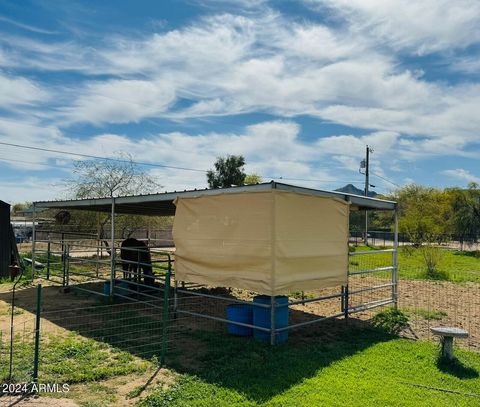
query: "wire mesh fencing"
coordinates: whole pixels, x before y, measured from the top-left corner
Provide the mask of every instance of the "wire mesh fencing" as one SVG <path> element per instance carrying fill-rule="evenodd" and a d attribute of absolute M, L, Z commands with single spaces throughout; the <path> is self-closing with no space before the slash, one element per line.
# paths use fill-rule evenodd
<path fill-rule="evenodd" d="M 35 323 L 35 317 L 21 315 L 22 311 L 18 309 L 14 310 L 15 320 L 13 326 L 4 327 L 0 328 L 0 382 L 26 383 L 31 382 L 33 377 L 34 357 Z"/>
<path fill-rule="evenodd" d="M 473 261 L 467 270 L 458 269 L 448 263 L 444 264 L 440 261 L 436 269 L 428 269 L 428 264 L 422 256 L 415 256 L 415 248 L 403 249 L 402 255 L 405 262 L 399 261 L 397 293 L 398 297 L 398 307 L 409 319 L 408 328 L 403 331 L 402 335 L 411 338 L 419 339 L 438 340 L 431 332 L 431 328 L 441 326 L 455 327 L 464 329 L 469 333 L 469 337 L 458 341 L 458 345 L 468 349 L 476 351 L 480 350 L 480 283 L 478 282 L 480 274 L 480 267 Z M 350 296 L 351 305 L 375 302 L 389 296 L 390 285 L 392 280 L 390 270 L 383 270 L 391 261 L 391 254 L 387 252 L 380 252 L 372 255 L 358 255 L 350 257 L 350 272 L 354 274 L 349 280 Z M 364 320 L 368 320 L 381 310 L 376 308 L 358 313 L 356 317 Z M 355 271 L 363 269 L 372 270 L 377 268 L 378 272 L 354 275 Z M 356 250 L 367 252 L 372 249 L 359 246 Z M 368 290 L 369 287 L 380 287 L 376 290 Z M 467 257 L 474 257 L 474 252 Z"/>
<path fill-rule="evenodd" d="M 57 291 L 59 298 L 58 302 L 51 302 L 47 295 L 41 307 L 41 315 L 38 367 L 38 378 L 41 382 L 72 383 L 103 379 L 116 375 L 142 371 L 152 364 L 160 364 L 166 355 L 168 340 L 168 327 L 165 315 L 163 298 L 149 301 L 129 301 L 118 299 L 113 303 L 104 303 L 101 297 L 85 294 L 62 293 Z M 25 362 L 27 366 L 32 366 L 33 357 Z M 16 342 L 14 347 L 16 353 L 20 348 Z"/>
<path fill-rule="evenodd" d="M 432 327 L 444 326 L 462 328 L 469 333 L 468 338 L 457 341 L 460 346 L 476 351 L 480 351 L 480 284 L 472 282 L 465 282 L 461 283 L 449 281 L 421 280 L 401 279 L 399 289 L 399 308 L 409 316 L 409 329 L 404 332 L 405 336 L 417 339 L 439 340 L 431 332 Z"/>
<path fill-rule="evenodd" d="M 137 255 L 132 259 L 120 258 L 120 248 L 114 249 L 114 262 L 108 254 L 97 256 L 98 246 L 80 242 L 74 243 L 47 242 L 46 249 L 38 248 L 36 260 L 49 267 L 39 270 L 39 277 L 48 279 L 49 283 L 69 287 L 71 291 L 50 287 L 44 289 L 52 294 L 42 304 L 39 367 L 39 376 L 42 380 L 71 382 L 104 378 L 116 372 L 126 373 L 140 370 L 148 363 L 160 363 L 164 357 L 167 362 L 182 358 L 194 361 L 202 346 L 201 336 L 228 335 L 227 307 L 243 301 L 251 303 L 256 294 L 245 290 L 178 283 L 177 296 L 174 287 L 168 288 L 167 275 L 174 276 L 174 256 L 158 248 L 152 248 L 150 261 L 141 258 L 137 247 L 130 250 Z M 376 250 L 366 247 L 356 247 L 349 260 L 348 296 L 343 286 L 310 291 L 289 293 L 289 326 L 299 326 L 288 333 L 293 341 L 315 336 L 317 332 L 325 329 L 320 322 L 324 319 L 341 319 L 349 310 L 349 318 L 366 325 L 374 315 L 397 302 L 399 309 L 409 316 L 409 326 L 400 334 L 410 338 L 436 340 L 429 329 L 435 326 L 452 326 L 466 329 L 469 333 L 468 339 L 458 341 L 459 345 L 475 351 L 480 350 L 480 284 L 475 281 L 475 273 L 480 274 L 480 270 L 469 270 L 469 278 L 473 276 L 473 281 L 465 281 L 465 274 L 452 270 L 445 276 L 441 274 L 429 275 L 422 265 L 400 264 L 398 271 L 399 285 L 395 284 L 395 252 L 391 249 Z M 13 353 L 15 376 L 20 380 L 27 380 L 32 374 L 34 318 L 25 317 L 25 324 L 16 316 Z M 9 333 L 4 328 L 0 333 L 0 372 L 4 376 L 9 356 Z M 154 275 L 153 285 L 147 282 Z M 332 329 L 332 337 L 339 333 Z"/>

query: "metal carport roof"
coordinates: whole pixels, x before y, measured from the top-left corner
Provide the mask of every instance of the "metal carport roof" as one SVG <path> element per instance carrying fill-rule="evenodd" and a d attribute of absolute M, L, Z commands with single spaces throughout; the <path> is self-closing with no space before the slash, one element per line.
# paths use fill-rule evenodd
<path fill-rule="evenodd" d="M 351 202 L 353 210 L 395 210 L 397 202 L 334 191 L 320 190 L 285 184 L 272 181 L 272 182 L 228 188 L 178 191 L 141 195 L 115 197 L 115 212 L 121 214 L 160 216 L 171 216 L 175 214 L 175 207 L 173 203 L 176 198 L 224 194 L 240 192 L 247 192 L 264 191 L 272 189 L 276 189 L 319 196 L 332 197 Z M 95 198 L 93 199 L 86 199 L 55 201 L 39 201 L 34 203 L 35 208 L 52 208 L 106 212 L 110 212 L 112 208 L 112 198 Z"/>

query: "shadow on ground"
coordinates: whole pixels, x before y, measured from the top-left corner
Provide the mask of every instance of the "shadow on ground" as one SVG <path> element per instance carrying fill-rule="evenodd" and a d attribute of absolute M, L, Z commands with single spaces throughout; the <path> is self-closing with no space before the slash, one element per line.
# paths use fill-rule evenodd
<path fill-rule="evenodd" d="M 449 360 L 443 357 L 439 357 L 436 364 L 438 369 L 443 372 L 456 377 L 460 379 L 472 379 L 480 377 L 478 371 L 473 368 L 464 365 L 459 359 L 455 358 L 453 360 Z"/>
<path fill-rule="evenodd" d="M 167 355 L 167 366 L 179 372 L 194 375 L 207 382 L 218 384 L 244 394 L 250 399 L 260 403 L 266 401 L 308 378 L 315 376 L 319 370 L 382 341 L 391 340 L 392 336 L 371 327 L 367 322 L 352 318 L 347 322 L 343 320 L 331 320 L 291 333 L 287 343 L 273 347 L 250 338 L 233 337 L 226 334 L 224 325 L 218 324 L 205 329 L 194 321 L 181 318 L 169 326 L 169 351 Z M 56 287 L 44 287 L 42 296 L 44 307 L 42 318 L 66 330 L 72 330 L 83 336 L 104 342 L 142 358 L 149 358 L 160 355 L 162 328 L 162 310 L 141 305 L 118 304 L 111 309 L 86 295 L 72 293 L 64 294 Z M 21 289 L 17 294 L 17 306 L 33 313 L 35 308 L 35 286 Z M 301 320 L 313 316 L 301 311 L 291 309 L 291 319 Z M 1 293 L 0 300 L 9 301 L 12 296 L 7 293 Z M 210 304 L 206 298 L 201 306 L 208 309 Z M 101 314 L 106 309 L 110 310 L 108 314 Z M 214 312 L 224 313 L 220 308 Z"/>
<path fill-rule="evenodd" d="M 307 332 L 301 331 L 291 336 L 287 343 L 273 347 L 267 344 L 258 342 L 253 339 L 236 338 L 211 332 L 202 332 L 192 333 L 192 337 L 201 344 L 200 349 L 208 349 L 195 357 L 202 363 L 193 365 L 181 354 L 173 354 L 168 364 L 178 372 L 194 375 L 206 382 L 218 384 L 222 387 L 230 388 L 259 403 L 265 402 L 273 397 L 286 391 L 291 387 L 318 374 L 319 370 L 365 349 L 379 342 L 389 340 L 391 336 L 366 326 L 364 322 L 351 319 L 348 327 L 342 319 L 320 323 L 321 329 L 313 329 Z M 194 348 L 182 350 L 184 352 L 196 352 Z"/>

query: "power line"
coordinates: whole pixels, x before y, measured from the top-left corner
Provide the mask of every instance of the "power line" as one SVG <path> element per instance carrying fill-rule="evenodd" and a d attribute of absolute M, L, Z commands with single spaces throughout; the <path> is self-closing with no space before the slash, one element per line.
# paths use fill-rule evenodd
<path fill-rule="evenodd" d="M 141 162 L 137 161 L 91 155 L 87 154 L 76 153 L 68 151 L 44 148 L 17 144 L 4 142 L 0 142 L 0 145 L 10 146 L 11 147 L 27 149 L 37 151 L 49 152 L 57 154 L 62 154 L 86 158 L 126 163 L 133 163 L 139 165 L 173 169 L 206 173 L 208 171 L 206 170 L 160 164 Z M 344 180 L 309 179 L 278 176 L 263 176 L 263 178 L 270 179 L 275 179 L 291 181 L 318 182 L 332 183 L 341 182 L 356 184 L 361 184 L 358 181 Z M 39 165 L 69 169 L 69 167 L 60 166 L 55 164 L 48 164 L 2 158 L 1 160 L 28 164 Z"/>
<path fill-rule="evenodd" d="M 25 164 L 38 165 L 53 168 L 72 169 L 72 167 L 64 166 L 56 164 L 38 163 L 30 161 L 12 159 L 8 159 L 1 156 L 0 161 L 9 162 L 20 163 Z"/>
<path fill-rule="evenodd" d="M 293 178 L 278 176 L 264 176 L 264 178 L 269 179 L 274 179 L 294 181 L 315 182 L 334 183 L 343 182 L 355 184 L 362 184 L 362 182 L 342 180 L 331 180 L 313 179 Z M 56 164 L 39 163 L 31 161 L 20 160 L 4 158 L 5 157 L 0 157 L 0 161 L 18 163 L 36 165 L 52 168 L 58 168 L 62 169 L 71 170 L 72 167 Z"/>
<path fill-rule="evenodd" d="M 15 144 L 11 143 L 0 142 L 0 144 L 15 147 L 41 151 L 50 152 L 75 156 L 86 158 L 113 161 L 155 167 L 175 169 L 189 171 L 206 173 L 208 170 L 197 169 L 185 167 L 180 167 L 160 164 L 141 162 L 105 157 L 63 151 Z M 266 179 L 278 179 L 295 181 L 314 182 L 343 182 L 355 184 L 364 184 L 356 181 L 342 181 L 340 180 L 336 181 L 313 179 L 290 178 L 279 176 L 280 177 L 264 176 L 262 177 Z M 30 127 L 39 129 L 52 130 L 52 127 L 37 125 L 25 122 L 20 122 L 1 117 L 0 120 L 17 124 L 26 125 Z M 370 173 L 395 186 L 401 189 L 400 185 L 370 170 Z M 44 164 L 36 163 L 40 165 L 46 165 Z M 7 161 L 5 158 L 3 161 Z"/>
<path fill-rule="evenodd" d="M 401 186 L 390 180 L 372 171 L 370 171 L 372 174 L 379 178 L 380 178 L 385 181 L 399 188 L 401 188 Z"/>
<path fill-rule="evenodd" d="M 196 169 L 192 168 L 167 165 L 163 164 L 150 163 L 106 157 L 77 153 L 61 150 L 43 148 L 4 142 L 0 142 L 0 145 L 3 145 L 18 148 L 55 153 L 56 154 L 62 154 L 86 158 L 125 163 L 133 163 L 139 165 L 172 169 L 199 172 L 206 173 L 207 170 Z M 358 181 L 346 180 L 336 180 L 297 178 L 278 176 L 262 176 L 262 178 L 267 179 L 286 181 L 316 182 L 327 183 L 338 183 L 342 182 L 354 184 L 362 184 Z M 52 168 L 57 168 L 71 170 L 71 167 L 48 163 L 41 163 L 29 161 L 4 158 L 2 157 L 0 161 L 35 165 L 39 165 Z"/>
<path fill-rule="evenodd" d="M 95 159 L 125 163 L 133 163 L 139 165 L 155 167 L 174 169 L 181 170 L 199 172 L 208 172 L 205 170 L 183 167 L 173 166 L 161 164 L 143 162 L 114 158 L 97 156 L 93 155 L 77 153 L 66 151 L 29 146 L 17 144 L 12 143 L 0 142 L 0 145 L 4 145 L 13 147 L 26 149 L 38 151 L 49 152 L 59 154 L 63 154 L 85 158 Z"/>

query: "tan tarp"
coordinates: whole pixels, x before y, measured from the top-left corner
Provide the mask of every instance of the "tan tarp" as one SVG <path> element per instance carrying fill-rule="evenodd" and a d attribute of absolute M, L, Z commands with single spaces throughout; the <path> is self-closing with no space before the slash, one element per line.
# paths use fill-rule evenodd
<path fill-rule="evenodd" d="M 176 276 L 177 280 L 217 286 L 241 288 L 270 295 L 283 294 L 298 290 L 309 290 L 344 284 L 347 282 L 348 257 L 348 232 L 349 204 L 341 200 L 282 191 L 274 190 L 263 192 L 235 193 L 177 199 L 173 235 L 176 247 Z"/>

